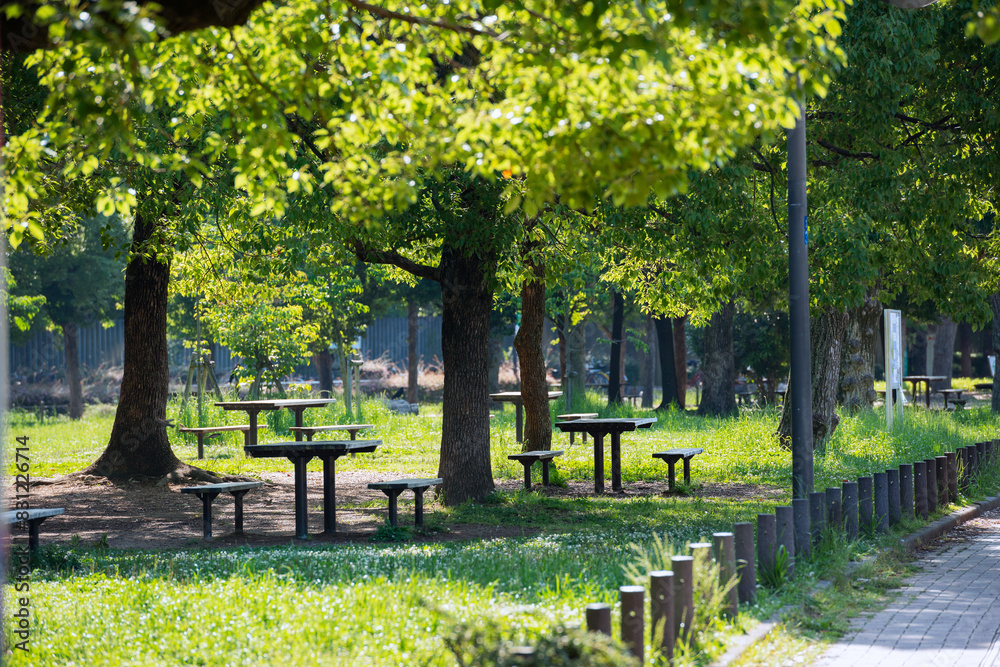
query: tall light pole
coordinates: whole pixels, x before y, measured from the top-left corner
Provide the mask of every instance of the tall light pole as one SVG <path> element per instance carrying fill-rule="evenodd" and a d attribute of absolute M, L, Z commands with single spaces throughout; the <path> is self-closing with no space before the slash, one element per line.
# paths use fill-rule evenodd
<path fill-rule="evenodd" d="M 798 102 L 799 115 L 794 128 L 788 131 L 788 207 L 790 354 L 790 385 L 786 397 L 792 401 L 792 482 L 793 498 L 807 498 L 813 489 L 813 443 L 811 389 L 809 312 L 807 182 L 804 98 L 800 95 Z M 905 9 L 918 9 L 932 4 L 937 0 L 882 0 L 888 4 Z"/>

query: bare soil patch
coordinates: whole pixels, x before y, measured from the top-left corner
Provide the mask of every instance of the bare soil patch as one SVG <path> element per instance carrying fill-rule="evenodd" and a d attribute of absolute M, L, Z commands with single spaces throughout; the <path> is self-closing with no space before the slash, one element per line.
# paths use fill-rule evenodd
<path fill-rule="evenodd" d="M 73 475 L 41 480 L 31 486 L 32 507 L 65 507 L 66 514 L 46 520 L 41 529 L 41 543 L 71 543 L 76 535 L 86 545 L 106 541 L 113 548 L 172 548 L 247 545 L 259 546 L 298 543 L 294 538 L 294 489 L 292 472 L 263 472 L 264 487 L 250 491 L 244 498 L 244 536 L 234 536 L 233 500 L 229 494 L 220 495 L 213 505 L 213 539 L 207 542 L 202 537 L 202 505 L 196 496 L 179 492 L 184 483 L 156 486 L 135 482 L 113 482 L 104 478 Z M 387 520 L 387 500 L 383 492 L 367 489 L 367 483 L 394 477 L 394 473 L 373 471 L 346 471 L 336 474 L 337 534 L 323 535 L 322 473 L 308 472 L 309 528 L 311 539 L 317 543 L 365 542 Z M 417 542 L 494 538 L 538 533 L 534 528 L 449 523 L 446 529 L 413 536 Z M 781 490 L 746 484 L 705 484 L 691 495 L 736 501 L 778 498 Z M 572 481 L 565 487 L 532 487 L 539 492 L 558 497 L 593 496 L 593 481 Z M 626 482 L 624 496 L 663 495 L 665 488 L 664 482 Z M 412 523 L 412 494 L 400 495 L 400 525 Z M 425 524 L 440 507 L 430 492 L 425 495 Z M 521 480 L 496 480 L 497 489 L 511 491 L 521 487 Z"/>

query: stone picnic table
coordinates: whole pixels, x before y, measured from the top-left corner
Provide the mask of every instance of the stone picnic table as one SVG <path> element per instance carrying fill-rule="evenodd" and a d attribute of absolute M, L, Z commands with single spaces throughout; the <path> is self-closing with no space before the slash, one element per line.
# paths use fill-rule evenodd
<path fill-rule="evenodd" d="M 914 398 L 914 403 L 916 403 L 917 391 L 917 384 L 922 382 L 925 386 L 925 404 L 928 409 L 930 408 L 931 387 L 931 383 L 937 381 L 946 380 L 947 376 L 912 375 L 903 377 L 904 381 L 911 383 L 912 391 Z"/>
<path fill-rule="evenodd" d="M 576 432 L 587 433 L 593 438 L 594 448 L 595 493 L 599 494 L 604 492 L 604 457 L 603 440 L 605 436 L 611 434 L 612 482 L 612 491 L 622 491 L 621 478 L 620 439 L 623 432 L 634 431 L 640 428 L 648 428 L 658 420 L 654 418 L 606 418 L 604 419 L 583 419 L 558 422 L 554 425 L 564 432 Z"/>
<path fill-rule="evenodd" d="M 296 539 L 308 539 L 306 464 L 313 458 L 320 458 L 323 462 L 323 483 L 324 533 L 331 534 L 336 532 L 335 488 L 335 460 L 344 454 L 367 453 L 374 452 L 382 440 L 337 440 L 333 441 L 284 442 L 253 445 L 244 447 L 247 454 L 253 457 L 287 458 L 294 464 L 294 482 Z"/>
<path fill-rule="evenodd" d="M 327 399 L 286 399 L 243 401 L 228 401 L 216 402 L 215 405 L 221 407 L 225 410 L 241 410 L 248 413 L 250 427 L 246 447 L 257 445 L 257 417 L 260 412 L 266 410 L 278 410 L 282 408 L 287 408 L 294 414 L 295 424 L 300 430 L 303 425 L 303 413 L 307 408 L 323 407 L 336 401 L 328 397 Z M 301 441 L 302 437 L 301 430 L 295 432 L 295 441 Z"/>
<path fill-rule="evenodd" d="M 520 391 L 508 391 L 490 394 L 490 398 L 498 402 L 510 402 L 515 404 L 516 408 L 516 442 L 523 442 L 523 403 Z M 562 396 L 562 391 L 548 391 L 548 398 L 550 401 Z"/>

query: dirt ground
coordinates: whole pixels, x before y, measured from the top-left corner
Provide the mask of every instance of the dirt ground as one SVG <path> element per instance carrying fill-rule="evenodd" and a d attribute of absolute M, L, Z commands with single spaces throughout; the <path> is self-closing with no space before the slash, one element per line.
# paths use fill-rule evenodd
<path fill-rule="evenodd" d="M 249 491 L 244 498 L 244 536 L 234 536 L 233 496 L 220 494 L 213 505 L 213 540 L 202 540 L 202 504 L 196 496 L 178 491 L 184 484 L 157 486 L 134 483 L 112 483 L 108 479 L 75 475 L 39 480 L 31 488 L 31 507 L 65 507 L 66 514 L 48 519 L 41 527 L 41 543 L 70 543 L 76 535 L 85 544 L 95 544 L 106 534 L 108 546 L 119 548 L 178 548 L 189 547 L 286 544 L 294 541 L 294 492 L 292 472 L 263 473 L 264 487 Z M 382 492 L 368 489 L 367 483 L 391 478 L 393 474 L 367 471 L 338 471 L 336 479 L 337 515 L 337 534 L 323 536 L 322 493 L 322 473 L 308 472 L 309 528 L 311 539 L 318 543 L 365 542 L 387 519 L 387 500 Z M 449 523 L 446 530 L 414 536 L 416 542 L 521 536 L 536 531 L 516 526 L 466 525 Z M 746 484 L 706 484 L 695 495 L 741 501 L 781 497 L 780 490 Z M 593 482 L 570 482 L 567 487 L 532 487 L 555 497 L 593 495 Z M 626 482 L 624 496 L 660 495 L 664 492 L 665 482 Z M 412 494 L 404 493 L 400 498 L 400 525 L 410 524 L 413 514 Z M 519 480 L 496 480 L 497 490 L 514 490 L 523 483 Z M 425 498 L 425 519 L 438 506 L 428 491 Z"/>

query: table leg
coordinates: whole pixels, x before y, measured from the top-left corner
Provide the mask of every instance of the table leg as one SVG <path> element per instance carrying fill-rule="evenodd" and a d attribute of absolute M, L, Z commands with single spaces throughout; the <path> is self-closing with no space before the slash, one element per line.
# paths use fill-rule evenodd
<path fill-rule="evenodd" d="M 301 428 L 303 425 L 303 418 L 304 408 L 300 408 L 290 407 L 289 409 L 293 412 L 294 416 L 294 426 Z M 295 441 L 302 441 L 302 435 L 300 431 L 295 431 Z"/>
<path fill-rule="evenodd" d="M 311 457 L 303 456 L 293 456 L 289 457 L 294 465 L 295 516 L 296 534 L 296 539 L 308 539 L 307 495 L 307 487 L 306 466 Z"/>
<path fill-rule="evenodd" d="M 675 468 L 676 458 L 667 458 L 668 468 L 668 491 L 673 491 L 675 486 Z"/>
<path fill-rule="evenodd" d="M 686 456 L 683 460 L 684 474 L 684 481 L 685 485 L 690 486 L 690 463 L 691 459 Z"/>
<path fill-rule="evenodd" d="M 207 492 L 200 494 L 203 505 L 203 535 L 204 539 L 210 539 L 212 536 L 212 504 L 218 493 Z"/>
<path fill-rule="evenodd" d="M 424 488 L 414 488 L 415 502 L 415 526 L 419 528 L 423 528 L 423 494 L 425 490 Z"/>
<path fill-rule="evenodd" d="M 600 494 L 604 492 L 604 458 L 603 437 L 603 433 L 594 433 L 592 436 L 594 444 L 594 460 L 595 482 L 595 493 Z"/>
<path fill-rule="evenodd" d="M 925 381 L 925 402 L 927 409 L 930 409 L 930 399 L 931 389 L 929 381 Z"/>
<path fill-rule="evenodd" d="M 516 409 L 516 441 L 519 443 L 523 442 L 523 405 L 519 402 L 515 403 Z"/>
<path fill-rule="evenodd" d="M 524 469 L 524 486 L 525 490 L 531 490 L 531 467 L 533 462 L 529 461 L 521 461 Z"/>
<path fill-rule="evenodd" d="M 201 431 L 196 434 L 197 438 L 198 452 L 198 460 L 204 459 L 204 435 Z"/>
<path fill-rule="evenodd" d="M 543 459 L 542 462 L 542 482 L 543 486 L 549 486 L 549 467 L 551 460 L 549 459 Z"/>
<path fill-rule="evenodd" d="M 335 466 L 336 456 L 327 456 L 323 458 L 323 475 L 324 495 L 323 499 L 324 515 L 324 533 L 332 534 L 336 532 L 336 498 L 335 475 Z"/>
<path fill-rule="evenodd" d="M 618 492 L 622 491 L 621 478 L 620 443 L 620 439 L 621 433 L 617 431 L 611 433 L 612 480 L 612 487 L 613 491 Z"/>
<path fill-rule="evenodd" d="M 257 445 L 258 443 L 257 433 L 258 425 L 258 416 L 259 410 L 248 409 L 249 423 L 249 435 L 248 444 L 253 445 Z"/>
<path fill-rule="evenodd" d="M 243 498 L 249 490 L 241 490 L 232 492 L 235 504 L 235 528 L 234 533 L 237 535 L 243 535 Z"/>

